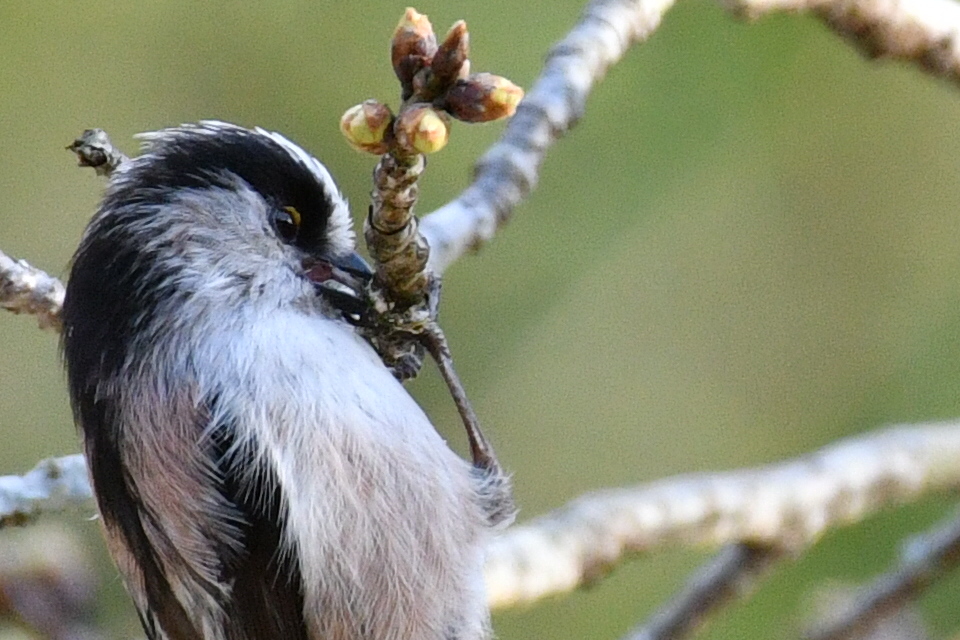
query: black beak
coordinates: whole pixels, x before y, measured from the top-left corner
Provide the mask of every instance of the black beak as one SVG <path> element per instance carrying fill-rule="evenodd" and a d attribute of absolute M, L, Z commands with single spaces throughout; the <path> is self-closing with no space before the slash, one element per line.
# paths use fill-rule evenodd
<path fill-rule="evenodd" d="M 328 257 L 311 257 L 303 262 L 306 277 L 314 283 L 319 294 L 344 314 L 345 319 L 356 325 L 366 324 L 371 306 L 367 292 L 367 287 L 373 276 L 373 272 L 364 259 L 356 251 L 342 256 Z"/>
<path fill-rule="evenodd" d="M 331 260 L 331 264 L 353 276 L 363 279 L 365 282 L 370 280 L 374 275 L 372 269 L 360 254 L 355 251 L 344 256 Z"/>

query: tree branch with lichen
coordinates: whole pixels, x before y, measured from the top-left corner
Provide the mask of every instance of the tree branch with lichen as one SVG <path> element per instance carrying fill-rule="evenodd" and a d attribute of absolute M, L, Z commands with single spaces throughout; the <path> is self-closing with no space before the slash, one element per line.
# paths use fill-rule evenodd
<path fill-rule="evenodd" d="M 712 548 L 742 542 L 799 552 L 816 542 L 828 530 L 858 522 L 881 509 L 914 501 L 924 494 L 960 489 L 960 422 L 892 428 L 843 441 L 801 458 L 759 468 L 681 476 L 633 488 L 612 489 L 587 495 L 558 510 L 510 530 L 510 534 L 494 541 L 488 552 L 488 588 L 493 606 L 504 607 L 529 603 L 548 596 L 569 592 L 602 576 L 625 559 L 663 547 L 679 545 Z"/>
<path fill-rule="evenodd" d="M 61 327 L 60 315 L 63 303 L 65 290 L 63 284 L 56 278 L 32 266 L 23 260 L 15 260 L 0 250 L 0 307 L 17 314 L 24 313 L 35 315 L 41 328 L 51 328 L 59 331 Z"/>
<path fill-rule="evenodd" d="M 78 161 L 78 166 L 93 168 L 97 175 L 108 177 L 124 163 L 128 161 L 128 157 L 113 145 L 107 133 L 101 129 L 87 129 L 65 149 L 75 153 Z"/>
<path fill-rule="evenodd" d="M 21 476 L 0 476 L 0 527 L 26 525 L 42 514 L 53 513 L 82 506 L 93 508 L 92 497 L 84 456 L 76 455 L 47 459 L 40 462 L 29 472 Z"/>
<path fill-rule="evenodd" d="M 927 73 L 960 84 L 960 4 L 951 0 L 721 0 L 721 4 L 739 16 L 752 20 L 774 12 L 812 13 L 836 33 L 871 58 L 900 60 L 916 64 Z"/>
<path fill-rule="evenodd" d="M 924 495 L 954 491 L 960 487 L 960 422 L 894 427 L 836 443 L 804 457 L 759 468 L 673 477 L 632 488 L 618 488 L 587 494 L 550 513 L 505 531 L 488 546 L 485 572 L 489 602 L 495 610 L 521 606 L 593 584 L 624 562 L 665 547 L 717 548 L 742 543 L 790 554 L 799 554 L 828 531 L 859 522 L 882 509 L 915 501 Z M 40 514 L 92 504 L 82 456 L 77 455 L 44 462 L 25 476 L 0 477 L 0 524 L 25 524 Z"/>

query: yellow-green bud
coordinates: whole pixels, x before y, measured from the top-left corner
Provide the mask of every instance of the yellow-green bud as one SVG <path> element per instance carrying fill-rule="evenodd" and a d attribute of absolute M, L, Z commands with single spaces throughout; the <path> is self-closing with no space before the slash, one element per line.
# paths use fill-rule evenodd
<path fill-rule="evenodd" d="M 407 150 L 426 154 L 433 153 L 443 148 L 449 140 L 449 120 L 445 114 L 426 104 L 420 104 L 406 110 L 397 118 L 394 128 L 397 140 L 401 147 Z"/>
<path fill-rule="evenodd" d="M 350 108 L 342 116 L 340 122 L 340 129 L 349 144 L 357 150 L 379 155 L 387 152 L 388 146 L 385 140 L 385 134 L 393 116 L 388 107 L 375 100 L 368 100 L 363 103 Z"/>

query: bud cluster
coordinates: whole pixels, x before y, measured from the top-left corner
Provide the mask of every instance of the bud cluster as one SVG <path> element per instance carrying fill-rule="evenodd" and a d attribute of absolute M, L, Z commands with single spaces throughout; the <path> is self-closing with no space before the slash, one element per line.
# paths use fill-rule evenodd
<path fill-rule="evenodd" d="M 440 44 L 427 17 L 408 7 L 394 32 L 391 45 L 391 60 L 394 71 L 400 82 L 403 102 L 399 114 L 395 116 L 387 106 L 374 100 L 369 100 L 348 110 L 341 119 L 341 130 L 349 143 L 358 150 L 375 154 L 396 153 L 403 155 L 437 152 L 445 146 L 449 138 L 451 117 L 468 123 L 487 122 L 512 116 L 524 94 L 522 90 L 504 77 L 486 73 L 470 73 L 469 35 L 465 21 L 456 21 Z"/>

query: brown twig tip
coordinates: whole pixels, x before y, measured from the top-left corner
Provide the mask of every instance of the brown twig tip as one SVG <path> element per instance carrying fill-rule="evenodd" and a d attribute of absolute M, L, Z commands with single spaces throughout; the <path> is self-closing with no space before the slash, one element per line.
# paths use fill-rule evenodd
<path fill-rule="evenodd" d="M 426 104 L 420 104 L 404 110 L 394 125 L 394 132 L 396 136 L 397 143 L 403 151 L 409 154 L 421 153 L 428 154 L 441 150 L 449 140 L 450 127 L 449 118 L 446 114 Z"/>
<path fill-rule="evenodd" d="M 431 62 L 431 69 L 438 85 L 446 86 L 463 77 L 469 76 L 469 35 L 465 21 L 459 19 L 451 28 L 440 45 Z"/>
<path fill-rule="evenodd" d="M 446 93 L 444 105 L 446 111 L 459 120 L 471 123 L 487 122 L 513 116 L 524 94 L 522 89 L 507 79 L 490 73 L 477 73 L 464 80 L 460 80 Z"/>
<path fill-rule="evenodd" d="M 386 153 L 390 148 L 385 136 L 393 119 L 393 114 L 387 106 L 375 100 L 368 100 L 360 104 L 350 108 L 342 116 L 340 122 L 340 129 L 349 144 L 359 151 L 379 155 Z"/>
<path fill-rule="evenodd" d="M 122 164 L 129 159 L 113 145 L 105 131 L 101 129 L 87 129 L 65 149 L 73 152 L 77 155 L 79 167 L 93 167 L 97 174 L 103 176 L 108 176 Z"/>
<path fill-rule="evenodd" d="M 437 50 L 437 40 L 429 19 L 412 8 L 408 7 L 399 22 L 394 32 L 391 45 L 391 60 L 394 71 L 402 86 L 402 92 L 404 101 L 413 93 L 413 81 L 416 74 L 429 65 Z"/>

